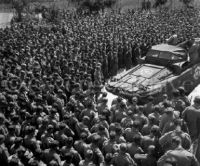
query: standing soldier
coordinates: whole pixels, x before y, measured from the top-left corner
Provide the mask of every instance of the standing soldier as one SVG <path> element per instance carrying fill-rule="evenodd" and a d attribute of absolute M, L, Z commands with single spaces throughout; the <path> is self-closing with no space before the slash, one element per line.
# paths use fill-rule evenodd
<path fill-rule="evenodd" d="M 123 68 L 124 67 L 122 62 L 123 56 L 123 49 L 121 41 L 118 46 L 118 58 L 119 60 L 118 61 L 119 65 L 118 63 L 119 68 Z"/>
<path fill-rule="evenodd" d="M 101 69 L 101 65 L 102 64 L 98 63 L 95 70 L 94 75 L 94 81 L 97 82 L 97 85 L 101 85 L 102 84 L 103 76 Z"/>
<path fill-rule="evenodd" d="M 194 100 L 194 104 L 193 105 L 188 107 L 184 110 L 182 116 L 183 114 L 183 118 L 187 124 L 190 136 L 191 136 L 192 142 L 192 147 L 191 149 L 194 154 L 196 154 L 197 150 L 198 139 L 199 133 L 199 127 L 200 111 L 200 96 L 196 96 Z"/>
<path fill-rule="evenodd" d="M 102 70 L 103 74 L 105 80 L 108 79 L 109 75 L 108 77 L 108 58 L 106 54 L 105 54 L 103 58 Z"/>
<path fill-rule="evenodd" d="M 126 70 L 129 70 L 132 66 L 132 54 L 131 45 L 127 43 L 126 42 L 127 45 L 126 52 L 124 56 L 125 56 L 125 64 Z"/>
<path fill-rule="evenodd" d="M 118 56 L 116 51 L 114 51 L 113 54 L 113 65 L 112 63 L 113 67 L 112 70 L 113 70 L 112 74 L 113 72 L 113 75 L 117 75 L 118 67 Z"/>
<path fill-rule="evenodd" d="M 102 64 L 98 63 L 95 70 L 94 75 L 94 83 L 96 95 L 95 98 L 96 96 L 96 102 L 99 96 L 102 88 L 103 75 L 101 69 L 101 65 Z"/>
<path fill-rule="evenodd" d="M 167 159 L 173 159 L 175 162 L 177 166 L 199 166 L 199 164 L 195 156 L 191 153 L 186 150 L 181 146 L 182 144 L 181 138 L 176 136 L 173 138 L 172 139 L 172 144 L 173 150 L 170 150 L 168 151 L 158 160 L 157 165 L 159 166 L 163 166 Z"/>

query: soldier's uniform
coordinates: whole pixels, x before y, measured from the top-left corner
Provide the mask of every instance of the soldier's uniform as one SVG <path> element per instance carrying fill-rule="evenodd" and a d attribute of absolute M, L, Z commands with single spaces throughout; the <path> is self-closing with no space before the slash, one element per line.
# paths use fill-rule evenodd
<path fill-rule="evenodd" d="M 168 151 L 158 160 L 157 165 L 159 166 L 163 166 L 163 165 L 167 159 L 171 159 L 175 160 L 175 161 L 177 165 L 178 166 L 199 166 L 199 164 L 195 156 L 191 153 L 185 150 L 184 148 L 180 147 L 173 150 Z"/>

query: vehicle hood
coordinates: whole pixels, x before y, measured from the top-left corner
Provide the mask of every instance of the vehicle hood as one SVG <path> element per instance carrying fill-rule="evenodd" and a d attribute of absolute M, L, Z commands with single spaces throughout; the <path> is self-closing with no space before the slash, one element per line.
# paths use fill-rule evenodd
<path fill-rule="evenodd" d="M 108 85 L 111 88 L 120 90 L 125 91 L 129 93 L 141 93 L 153 91 L 158 88 L 169 79 L 174 76 L 172 72 L 170 70 L 163 66 L 154 65 L 150 64 L 141 64 L 137 66 L 118 76 L 113 79 L 113 81 L 110 81 Z"/>

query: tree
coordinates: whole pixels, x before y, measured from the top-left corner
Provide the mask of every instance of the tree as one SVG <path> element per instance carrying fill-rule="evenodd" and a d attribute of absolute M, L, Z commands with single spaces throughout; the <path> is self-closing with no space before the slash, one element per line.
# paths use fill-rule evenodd
<path fill-rule="evenodd" d="M 11 0 L 1 0 L 0 3 L 1 4 L 10 4 L 11 2 Z"/>
<path fill-rule="evenodd" d="M 180 0 L 185 6 L 186 7 L 190 7 L 190 3 L 194 0 Z"/>
<path fill-rule="evenodd" d="M 154 4 L 155 9 L 156 8 L 164 5 L 167 3 L 167 0 L 156 0 Z"/>
<path fill-rule="evenodd" d="M 78 10 L 78 11 L 87 10 L 90 12 L 97 12 L 106 8 L 111 8 L 115 3 L 116 5 L 117 0 L 84 0 L 80 2 L 78 8 L 77 6 Z"/>
<path fill-rule="evenodd" d="M 48 8 L 49 14 L 49 15 L 48 21 L 51 22 L 55 22 L 53 23 L 59 22 L 60 18 L 60 14 L 61 14 L 59 9 L 57 8 L 55 3 L 53 3 L 53 5 Z"/>
<path fill-rule="evenodd" d="M 17 17 L 16 16 L 16 21 L 20 21 L 18 22 L 22 21 L 22 15 L 24 11 L 25 13 L 25 9 L 28 7 L 29 3 L 29 0 L 12 0 L 11 4 L 12 2 L 12 7 L 15 9 Z"/>

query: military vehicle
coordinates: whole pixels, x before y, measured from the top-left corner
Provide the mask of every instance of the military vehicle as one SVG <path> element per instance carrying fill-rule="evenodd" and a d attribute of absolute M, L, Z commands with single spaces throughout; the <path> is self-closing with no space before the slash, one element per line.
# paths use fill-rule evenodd
<path fill-rule="evenodd" d="M 146 103 L 148 97 L 153 96 L 155 100 L 155 103 L 160 101 L 163 98 L 161 97 L 165 92 L 170 98 L 173 90 L 181 86 L 183 86 L 188 94 L 200 83 L 200 39 L 195 39 L 188 50 L 186 51 L 185 47 L 187 43 L 180 44 L 179 46 L 170 45 L 166 44 L 161 44 L 153 46 L 148 52 L 145 58 L 141 59 L 139 64 L 131 69 L 127 71 L 122 74 L 116 76 L 110 80 L 106 87 L 107 91 L 125 98 L 130 98 L 134 96 L 138 96 L 141 103 Z"/>

